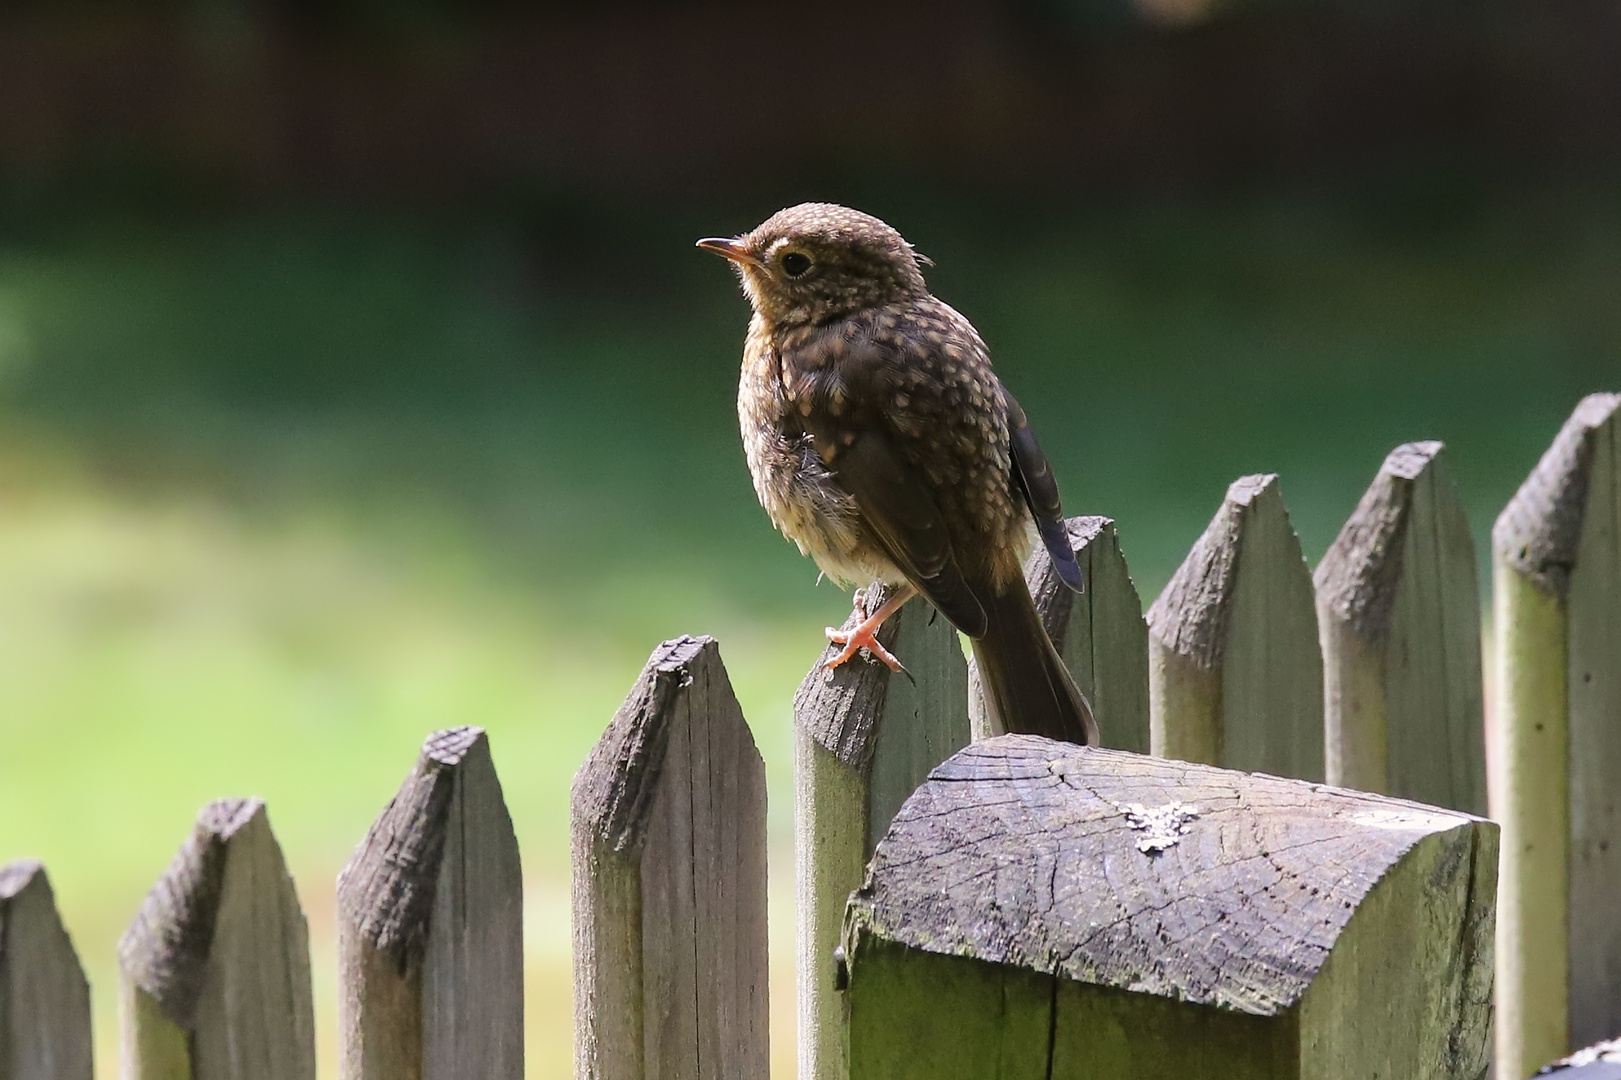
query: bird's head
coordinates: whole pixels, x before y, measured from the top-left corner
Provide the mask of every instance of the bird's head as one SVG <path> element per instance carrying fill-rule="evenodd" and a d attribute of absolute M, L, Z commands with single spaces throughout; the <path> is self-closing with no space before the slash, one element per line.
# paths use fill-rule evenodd
<path fill-rule="evenodd" d="M 775 326 L 816 323 L 926 292 L 920 264 L 926 262 L 895 229 L 871 215 L 830 203 L 805 203 L 779 211 L 752 230 L 737 237 L 700 239 L 696 245 L 731 260 L 739 271 L 745 293 L 754 309 Z"/>

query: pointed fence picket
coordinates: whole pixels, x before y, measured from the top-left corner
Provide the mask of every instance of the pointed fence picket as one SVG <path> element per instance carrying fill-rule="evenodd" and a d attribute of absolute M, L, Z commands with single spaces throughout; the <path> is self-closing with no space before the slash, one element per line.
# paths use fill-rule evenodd
<path fill-rule="evenodd" d="M 849 1075 L 836 955 L 848 895 L 859 886 L 869 857 L 899 807 L 935 766 L 969 742 L 967 671 L 955 629 L 924 600 L 915 597 L 883 625 L 878 639 L 907 669 L 899 674 L 862 655 L 831 671 L 824 666 L 837 650 L 830 646 L 803 680 L 794 700 L 795 756 L 795 827 L 798 969 L 798 1054 L 802 1079 L 832 1080 Z M 850 617 L 847 629 L 881 606 L 887 595 L 873 588 Z"/>
<path fill-rule="evenodd" d="M 220 799 L 203 808 L 190 835 L 144 901 L 119 943 L 123 1075 L 129 1080 L 315 1080 L 314 1029 L 307 924 L 261 799 Z"/>
<path fill-rule="evenodd" d="M 18 860 L 0 868 L 0 1076 L 8 1080 L 92 1080 L 90 989 L 73 946 L 57 912 L 54 895 L 43 865 L 35 860 Z"/>
<path fill-rule="evenodd" d="M 636 685 L 576 776 L 571 803 L 577 1076 L 597 1080 L 668 1077 L 714 1080 L 766 1076 L 769 1068 L 766 905 L 765 769 L 712 638 L 682 637 L 656 648 Z"/>
<path fill-rule="evenodd" d="M 1473 543 L 1463 505 L 1448 474 L 1441 442 L 1408 443 L 1392 451 L 1314 574 L 1325 674 L 1326 776 L 1330 784 L 1393 795 L 1476 814 L 1487 813 L 1479 589 Z"/>
<path fill-rule="evenodd" d="M 1580 1046 L 1621 1035 L 1621 802 L 1616 795 L 1621 766 L 1621 394 L 1594 394 L 1584 399 L 1493 527 L 1493 557 L 1498 676 L 1491 805 L 1504 830 L 1498 970 L 1497 1056 L 1506 1075 L 1523 1074 Z"/>
<path fill-rule="evenodd" d="M 433 734 L 425 743 L 414 767 L 338 878 L 339 1012 L 341 1075 L 345 1080 L 444 1080 L 471 1075 L 490 1080 L 522 1080 L 524 1069 L 522 879 L 518 848 L 484 730 L 462 726 Z"/>
<path fill-rule="evenodd" d="M 1324 779 L 1323 666 L 1311 576 L 1279 490 L 1277 475 L 1251 475 L 1233 482 L 1220 509 L 1147 614 L 1152 751 L 1157 755 L 1308 780 Z"/>

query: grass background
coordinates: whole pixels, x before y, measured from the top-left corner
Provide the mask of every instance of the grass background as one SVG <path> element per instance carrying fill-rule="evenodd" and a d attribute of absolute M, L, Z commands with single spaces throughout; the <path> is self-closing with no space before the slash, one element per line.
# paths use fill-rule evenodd
<path fill-rule="evenodd" d="M 44 857 L 94 988 L 100 1074 L 116 1075 L 116 937 L 208 798 L 264 795 L 311 920 L 323 1077 L 336 1077 L 332 879 L 433 728 L 465 722 L 487 726 L 524 855 L 530 1077 L 570 1075 L 566 799 L 571 776 L 658 641 L 683 632 L 715 634 L 766 761 L 771 792 L 774 1062 L 785 1077 L 792 1067 L 789 700 L 848 601 L 771 529 L 751 497 L 731 406 L 746 308 L 725 266 L 689 249 L 693 237 L 744 229 L 775 206 L 637 206 L 539 199 L 456 216 L 326 210 L 138 212 L 107 207 L 0 213 L 0 858 Z M 1621 388 L 1621 202 L 1611 189 L 1567 184 L 1488 185 L 1428 174 L 1359 188 L 1013 206 L 963 193 L 834 192 L 890 219 L 935 260 L 934 290 L 976 321 L 1054 459 L 1069 511 L 1114 515 L 1146 605 L 1157 592 L 1239 474 L 1277 470 L 1309 560 L 1318 559 L 1390 447 L 1413 438 L 1444 438 L 1479 540 L 1583 392 Z"/>

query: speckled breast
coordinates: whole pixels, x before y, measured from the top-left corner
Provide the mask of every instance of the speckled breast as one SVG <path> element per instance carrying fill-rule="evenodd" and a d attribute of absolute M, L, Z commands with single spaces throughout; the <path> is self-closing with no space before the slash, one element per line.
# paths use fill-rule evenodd
<path fill-rule="evenodd" d="M 898 585 L 904 578 L 868 537 L 857 504 L 815 454 L 810 438 L 791 422 L 769 335 L 758 316 L 751 323 L 745 346 L 738 396 L 739 423 L 747 462 L 758 499 L 777 528 L 817 563 L 826 575 L 841 585 L 863 585 L 875 579 Z"/>

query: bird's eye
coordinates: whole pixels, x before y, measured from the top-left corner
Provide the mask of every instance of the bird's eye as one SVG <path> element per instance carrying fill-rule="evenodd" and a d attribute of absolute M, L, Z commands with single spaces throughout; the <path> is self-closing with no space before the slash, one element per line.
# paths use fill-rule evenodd
<path fill-rule="evenodd" d="M 811 259 L 801 252 L 791 251 L 782 256 L 781 261 L 782 268 L 788 276 L 796 278 L 802 276 L 810 269 Z"/>

